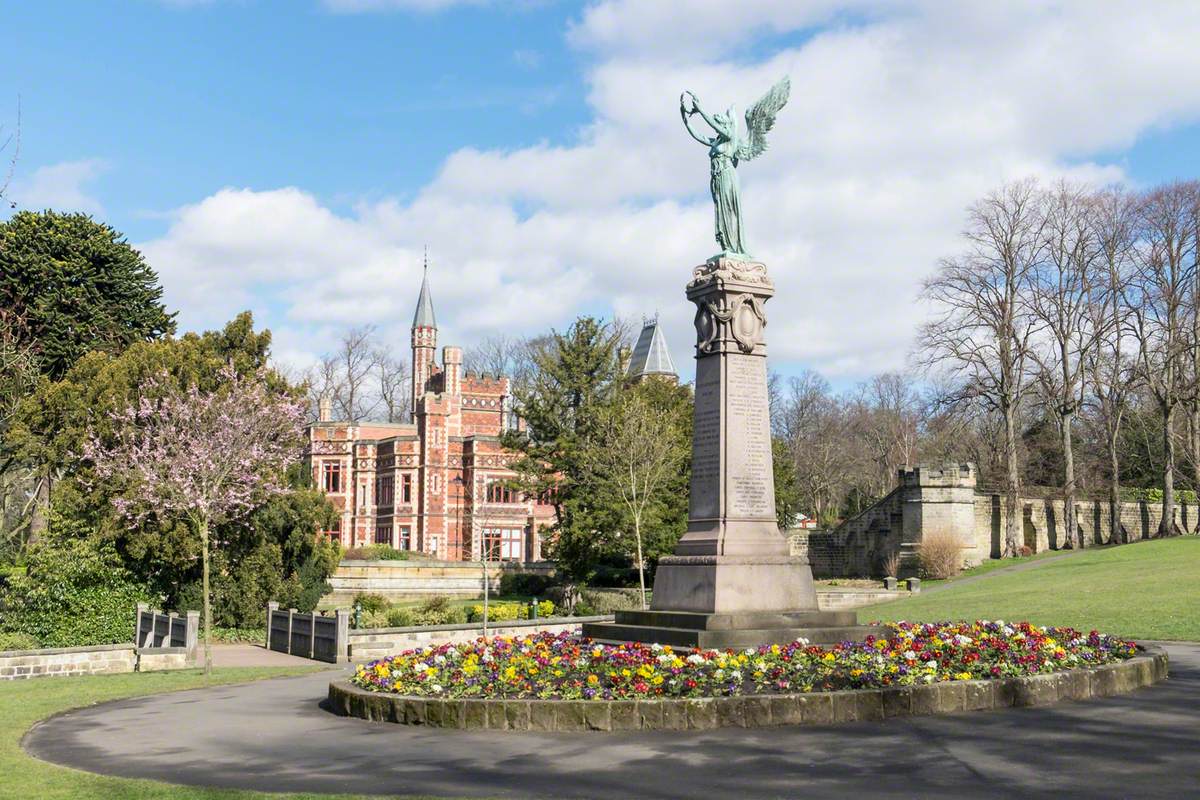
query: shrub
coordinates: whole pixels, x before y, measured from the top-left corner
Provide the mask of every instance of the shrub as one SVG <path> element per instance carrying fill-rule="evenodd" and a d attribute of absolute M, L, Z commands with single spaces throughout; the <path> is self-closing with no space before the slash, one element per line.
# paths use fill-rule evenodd
<path fill-rule="evenodd" d="M 369 593 L 360 593 L 355 595 L 354 600 L 354 605 L 359 605 L 364 613 L 373 613 L 386 611 L 391 605 L 390 601 L 381 595 Z"/>
<path fill-rule="evenodd" d="M 220 627 L 214 626 L 212 633 L 212 641 L 224 643 L 252 643 L 259 644 L 265 642 L 266 634 L 266 628 L 242 627 Z"/>
<path fill-rule="evenodd" d="M 440 595 L 426 598 L 419 607 L 419 612 L 426 614 L 441 614 L 447 612 L 450 608 L 450 602 L 448 597 L 444 595 Z"/>
<path fill-rule="evenodd" d="M 500 594 L 505 595 L 538 596 L 545 594 L 554 581 L 548 576 L 530 573 L 505 573 L 501 575 L 500 588 Z"/>
<path fill-rule="evenodd" d="M 412 625 L 427 626 L 459 624 L 467 623 L 467 610 L 462 607 L 449 607 L 441 611 L 434 611 L 418 610 L 414 616 Z"/>
<path fill-rule="evenodd" d="M 593 611 L 595 615 L 607 615 L 619 610 L 629 610 L 641 608 L 640 590 L 634 589 L 594 588 L 590 587 L 581 590 L 581 604 L 586 606 Z"/>
<path fill-rule="evenodd" d="M 25 633 L 0 633 L 0 651 L 27 650 L 38 649 L 41 645 L 36 638 L 29 634 Z"/>
<path fill-rule="evenodd" d="M 530 604 L 518 602 L 502 602 L 489 604 L 488 611 L 488 621 L 499 621 L 521 619 L 528 619 L 530 615 Z M 554 616 L 555 606 L 551 601 L 542 601 L 537 604 L 539 618 Z M 475 604 L 469 610 L 467 616 L 467 622 L 478 622 L 483 620 L 483 604 Z"/>
<path fill-rule="evenodd" d="M 344 551 L 342 556 L 343 560 L 407 560 L 411 557 L 409 551 L 399 550 L 387 544 L 375 544 L 350 548 Z"/>
<path fill-rule="evenodd" d="M 891 553 L 882 560 L 882 568 L 884 573 L 884 577 L 897 577 L 900 569 L 901 561 L 900 554 L 896 552 Z"/>
<path fill-rule="evenodd" d="M 581 617 L 599 616 L 598 612 L 591 606 L 584 601 L 579 601 L 574 608 L 574 615 Z"/>
<path fill-rule="evenodd" d="M 82 539 L 50 539 L 30 552 L 26 575 L 12 575 L 0 598 L 0 631 L 28 634 L 45 647 L 67 647 L 132 642 L 136 603 L 150 600 L 144 589 L 133 581 L 111 544 Z"/>
<path fill-rule="evenodd" d="M 386 619 L 388 627 L 408 627 L 414 625 L 414 615 L 412 611 L 406 608 L 397 607 L 391 609 L 387 612 Z"/>
<path fill-rule="evenodd" d="M 1018 548 L 1018 555 L 1022 557 L 1027 557 L 1033 555 L 1033 551 L 1029 546 L 1023 545 Z"/>
<path fill-rule="evenodd" d="M 926 534 L 918 550 L 918 555 L 923 578 L 936 580 L 949 578 L 960 573 L 962 566 L 962 553 L 959 540 L 953 533 L 942 531 Z"/>

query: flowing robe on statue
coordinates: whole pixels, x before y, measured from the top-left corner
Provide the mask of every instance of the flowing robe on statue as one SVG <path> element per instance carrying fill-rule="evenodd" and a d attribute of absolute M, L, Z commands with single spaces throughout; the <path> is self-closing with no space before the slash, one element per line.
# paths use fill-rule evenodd
<path fill-rule="evenodd" d="M 710 187 L 714 205 L 716 239 L 724 251 L 735 253 L 745 253 L 741 219 L 739 183 L 736 168 L 737 160 L 733 153 L 736 149 L 733 142 L 723 139 L 710 148 L 711 170 L 711 178 Z"/>

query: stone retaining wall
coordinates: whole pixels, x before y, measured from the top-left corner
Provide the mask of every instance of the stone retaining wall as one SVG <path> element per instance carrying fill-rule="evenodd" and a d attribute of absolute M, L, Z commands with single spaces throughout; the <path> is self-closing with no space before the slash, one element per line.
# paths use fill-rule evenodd
<path fill-rule="evenodd" d="M 891 591 L 884 589 L 817 589 L 818 608 L 823 611 L 833 611 L 851 609 L 876 604 L 907 597 L 911 594 L 906 590 Z"/>
<path fill-rule="evenodd" d="M 19 679 L 44 676 L 59 676 L 126 673 L 135 671 L 137 657 L 136 648 L 131 644 L 117 644 L 113 645 L 0 652 L 0 679 Z"/>
<path fill-rule="evenodd" d="M 379 594 L 390 600 L 433 595 L 476 596 L 483 593 L 482 562 L 467 562 L 363 560 L 346 560 L 341 562 L 329 581 L 332 591 L 321 600 L 321 605 L 349 605 L 358 593 Z M 513 573 L 553 574 L 554 565 L 549 563 L 518 564 L 506 562 L 490 562 L 487 568 L 490 590 L 498 591 L 502 574 Z"/>
<path fill-rule="evenodd" d="M 181 669 L 191 666 L 188 649 L 184 647 L 135 648 L 133 644 L 115 644 L 67 648 L 55 648 L 0 652 L 0 680 L 13 680 L 40 677 L 130 673 Z"/>
<path fill-rule="evenodd" d="M 435 699 L 377 693 L 358 688 L 347 681 L 331 681 L 328 698 L 335 713 L 369 720 L 447 728 L 533 731 L 705 730 L 721 727 L 761 727 L 779 725 L 812 725 L 1015 707 L 1047 706 L 1058 702 L 1124 694 L 1167 678 L 1168 657 L 1161 648 L 1145 647 L 1140 655 L 1124 662 L 1087 669 L 1010 679 L 944 682 L 916 686 L 785 695 L 751 695 L 715 698 L 609 701 Z"/>
<path fill-rule="evenodd" d="M 469 623 L 452 625 L 351 630 L 349 634 L 351 660 L 361 662 L 380 658 L 409 649 L 452 642 L 458 643 L 473 641 L 482 635 L 481 623 Z M 532 620 L 510 620 L 489 623 L 488 636 L 521 636 L 542 632 L 578 632 L 582 623 L 612 621 L 614 616 L 605 616 L 548 618 Z"/>

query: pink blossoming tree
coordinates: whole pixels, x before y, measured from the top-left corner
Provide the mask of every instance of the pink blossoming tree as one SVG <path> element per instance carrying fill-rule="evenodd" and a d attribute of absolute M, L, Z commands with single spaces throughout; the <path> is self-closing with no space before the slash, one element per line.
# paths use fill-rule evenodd
<path fill-rule="evenodd" d="M 94 465 L 96 477 L 125 487 L 113 502 L 120 515 L 135 523 L 152 514 L 186 519 L 201 541 L 205 673 L 211 672 L 210 529 L 215 524 L 243 517 L 272 495 L 285 490 L 284 472 L 302 454 L 303 403 L 271 388 L 265 370 L 242 376 L 227 366 L 216 389 L 206 391 L 194 385 L 181 386 L 178 381 L 163 373 L 143 384 L 140 399 L 107 419 L 109 431 L 96 431 L 87 443 L 85 455 Z"/>

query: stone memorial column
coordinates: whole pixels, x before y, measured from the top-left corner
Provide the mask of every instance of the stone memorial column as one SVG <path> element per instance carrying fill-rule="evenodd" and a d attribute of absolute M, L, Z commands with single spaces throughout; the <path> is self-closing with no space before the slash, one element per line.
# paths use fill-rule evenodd
<path fill-rule="evenodd" d="M 718 257 L 695 269 L 686 295 L 696 306 L 696 371 L 693 446 L 688 528 L 672 556 L 659 560 L 651 610 L 714 613 L 774 611 L 815 611 L 818 605 L 807 559 L 789 555 L 788 543 L 778 527 L 775 512 L 767 377 L 764 304 L 775 292 L 763 263 Z"/>

